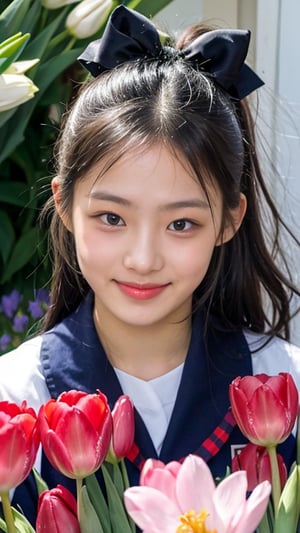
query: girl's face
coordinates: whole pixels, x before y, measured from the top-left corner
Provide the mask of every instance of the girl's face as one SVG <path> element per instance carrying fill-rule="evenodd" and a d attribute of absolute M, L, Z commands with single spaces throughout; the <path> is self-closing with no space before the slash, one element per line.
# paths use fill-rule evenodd
<path fill-rule="evenodd" d="M 146 327 L 183 320 L 191 311 L 193 293 L 205 276 L 215 247 L 220 241 L 220 231 L 222 208 L 221 195 L 215 190 L 210 190 L 211 208 L 199 183 L 176 157 L 166 147 L 155 145 L 144 151 L 130 152 L 123 156 L 99 178 L 103 163 L 93 168 L 86 177 L 75 184 L 72 219 L 67 225 L 74 235 L 79 265 L 84 277 L 94 292 L 97 316 L 116 321 L 124 326 Z M 235 230 L 229 226 L 223 235 L 223 240 L 230 240 Z"/>

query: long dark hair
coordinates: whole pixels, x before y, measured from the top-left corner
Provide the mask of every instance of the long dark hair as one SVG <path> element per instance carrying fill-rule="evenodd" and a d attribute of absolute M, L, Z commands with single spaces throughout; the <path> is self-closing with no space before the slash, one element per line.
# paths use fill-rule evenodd
<path fill-rule="evenodd" d="M 130 62 L 103 74 L 83 86 L 78 97 L 66 117 L 56 148 L 57 175 L 61 185 L 61 206 L 67 215 L 71 216 L 74 183 L 81 179 L 96 162 L 107 156 L 111 165 L 127 151 L 146 148 L 155 143 L 162 142 L 171 150 L 184 156 L 187 165 L 196 175 L 206 192 L 209 180 L 220 188 L 223 201 L 222 230 L 230 221 L 230 211 L 239 205 L 241 192 L 247 197 L 247 211 L 240 229 L 230 241 L 215 248 L 209 270 L 194 296 L 195 306 L 206 306 L 208 314 L 217 318 L 223 327 L 234 328 L 245 327 L 257 332 L 265 332 L 289 338 L 290 300 L 293 294 L 300 295 L 287 270 L 281 272 L 273 258 L 280 253 L 279 230 L 283 223 L 266 187 L 257 158 L 252 119 L 246 100 L 236 102 L 207 75 L 192 66 L 168 48 L 168 58 Z M 53 261 L 52 302 L 44 323 L 44 330 L 49 329 L 76 308 L 90 289 L 78 267 L 73 236 L 66 228 L 54 209 L 50 227 Z M 267 244 L 261 214 L 262 204 L 266 209 L 275 229 L 271 247 Z M 53 209 L 53 198 L 45 207 L 44 215 Z M 204 32 L 199 25 L 196 33 Z"/>

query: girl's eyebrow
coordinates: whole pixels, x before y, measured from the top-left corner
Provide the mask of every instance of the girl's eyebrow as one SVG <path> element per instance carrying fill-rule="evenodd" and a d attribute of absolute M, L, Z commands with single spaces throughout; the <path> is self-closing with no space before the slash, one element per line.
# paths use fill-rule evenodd
<path fill-rule="evenodd" d="M 162 206 L 160 210 L 165 210 L 167 211 L 180 208 L 184 208 L 188 207 L 195 208 L 210 209 L 209 203 L 205 200 L 192 198 L 168 203 Z M 108 201 L 116 203 L 122 205 L 127 206 L 131 206 L 133 205 L 131 201 L 125 198 L 103 191 L 91 191 L 88 196 L 88 197 L 92 199 Z"/>
<path fill-rule="evenodd" d="M 88 194 L 89 199 L 103 200 L 112 202 L 123 205 L 128 206 L 132 205 L 132 203 L 128 200 L 122 197 L 105 192 L 101 191 L 93 190 Z"/>

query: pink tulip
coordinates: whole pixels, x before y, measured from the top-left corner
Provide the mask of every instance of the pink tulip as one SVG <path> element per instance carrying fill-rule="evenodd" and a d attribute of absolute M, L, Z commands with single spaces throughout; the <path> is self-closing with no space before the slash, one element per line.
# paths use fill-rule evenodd
<path fill-rule="evenodd" d="M 4 401 L 0 403 L 0 492 L 6 492 L 22 483 L 29 474 L 36 459 L 36 455 L 39 444 L 39 440 L 36 421 L 37 421 L 36 414 L 33 409 L 28 407 L 25 401 L 19 406 L 14 403 Z"/>
<path fill-rule="evenodd" d="M 109 452 L 106 460 L 113 463 L 117 462 L 121 459 L 126 457 L 132 447 L 134 440 L 135 425 L 134 424 L 134 408 L 131 399 L 126 395 L 121 395 L 117 401 L 112 411 L 112 420 L 113 426 L 111 443 Z"/>
<path fill-rule="evenodd" d="M 291 375 L 287 373 L 280 373 L 279 375 L 270 377 L 264 374 L 254 376 L 238 377 L 232 382 L 229 388 L 230 400 L 233 414 L 239 427 L 242 432 L 252 443 L 263 446 L 269 447 L 273 447 L 287 439 L 291 432 L 295 423 L 298 413 L 298 394 L 296 386 Z"/>
<path fill-rule="evenodd" d="M 166 494 L 166 495 L 172 499 L 174 499 L 175 494 L 176 490 L 176 481 L 178 472 L 181 467 L 181 463 L 174 461 L 164 464 L 161 460 L 150 459 L 146 461 L 146 462 L 141 473 L 140 480 L 140 485 L 142 485 L 155 488 Z"/>
<path fill-rule="evenodd" d="M 80 533 L 80 526 L 77 517 L 77 503 L 75 498 L 71 492 L 61 485 L 57 485 L 57 487 L 50 490 L 47 490 L 41 493 L 38 504 L 38 512 L 36 524 L 36 533 Z"/>
<path fill-rule="evenodd" d="M 56 401 L 51 399 L 40 408 L 38 419 L 42 444 L 44 451 L 50 462 L 54 467 L 65 475 L 71 478 L 81 479 L 95 472 L 103 461 L 107 453 L 111 437 L 112 426 L 111 413 L 105 395 L 100 392 L 91 395 L 81 391 L 72 390 L 61 394 Z"/>
<path fill-rule="evenodd" d="M 142 473 L 142 479 L 147 481 L 154 470 L 156 479 L 152 486 L 146 485 L 128 488 L 125 492 L 124 497 L 125 505 L 129 514 L 144 533 L 169 533 L 189 531 L 207 531 L 215 530 L 219 533 L 253 533 L 262 518 L 267 506 L 271 488 L 270 484 L 267 480 L 257 486 L 248 499 L 246 499 L 247 483 L 246 473 L 241 471 L 229 475 L 216 486 L 209 468 L 200 457 L 189 455 L 181 465 L 171 463 L 171 467 L 165 464 L 165 468 L 147 460 Z M 169 472 L 174 488 L 170 491 L 166 486 L 166 477 L 165 472 Z M 159 481 L 159 469 L 161 469 L 162 481 Z"/>
<path fill-rule="evenodd" d="M 248 491 L 252 491 L 260 482 L 267 480 L 271 483 L 272 479 L 271 470 L 270 458 L 266 448 L 250 443 L 243 448 L 239 454 L 235 455 L 232 461 L 232 471 L 244 470 L 247 474 L 248 486 Z M 281 454 L 277 454 L 277 459 L 279 471 L 281 488 L 283 488 L 287 479 L 287 470 Z"/>

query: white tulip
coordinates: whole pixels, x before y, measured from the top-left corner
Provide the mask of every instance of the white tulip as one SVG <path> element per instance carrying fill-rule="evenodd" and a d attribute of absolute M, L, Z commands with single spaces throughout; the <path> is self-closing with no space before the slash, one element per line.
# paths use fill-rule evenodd
<path fill-rule="evenodd" d="M 97 32 L 105 21 L 110 12 L 115 0 L 84 0 L 72 10 L 68 16 L 66 22 L 66 27 L 71 34 L 78 39 L 83 39 L 91 36 Z"/>
<path fill-rule="evenodd" d="M 5 111 L 20 105 L 33 97 L 38 90 L 31 79 L 26 76 L 22 74 L 10 74 L 5 72 L 0 77 L 0 112 Z"/>
<path fill-rule="evenodd" d="M 60 8 L 69 4 L 70 4 L 80 1 L 78 0 L 41 0 L 41 5 L 47 9 L 52 10 Z"/>
<path fill-rule="evenodd" d="M 37 59 L 22 61 L 17 61 L 13 63 L 5 70 L 5 74 L 22 74 L 31 68 L 39 62 L 39 61 L 38 57 Z"/>

